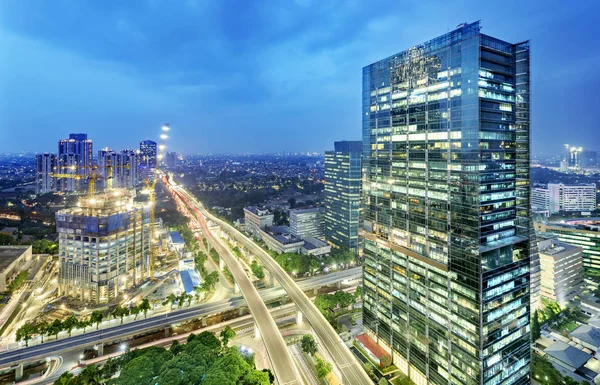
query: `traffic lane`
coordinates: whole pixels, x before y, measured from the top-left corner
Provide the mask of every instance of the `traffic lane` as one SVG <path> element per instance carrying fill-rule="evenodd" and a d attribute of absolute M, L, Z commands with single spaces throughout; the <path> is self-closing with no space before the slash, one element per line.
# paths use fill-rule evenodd
<path fill-rule="evenodd" d="M 359 365 L 354 356 L 339 337 L 333 328 L 316 308 L 308 298 L 295 284 L 279 265 L 275 266 L 276 262 L 263 250 L 243 236 L 237 236 L 249 249 L 254 251 L 257 256 L 267 268 L 271 268 L 275 274 L 276 280 L 279 276 L 279 282 L 288 292 L 291 298 L 305 315 L 308 321 L 315 329 L 318 337 L 334 360 L 336 365 L 342 372 L 347 379 L 353 384 L 359 385 L 371 383 L 369 378 Z M 208 214 L 209 217 L 219 224 L 229 229 L 233 234 L 237 235 L 238 231 L 222 221 Z"/>

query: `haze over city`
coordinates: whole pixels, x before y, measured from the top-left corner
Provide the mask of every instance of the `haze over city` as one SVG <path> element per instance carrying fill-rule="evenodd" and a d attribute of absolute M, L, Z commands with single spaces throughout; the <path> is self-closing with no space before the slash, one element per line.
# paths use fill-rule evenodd
<path fill-rule="evenodd" d="M 361 74 L 364 66 L 455 28 L 460 23 L 481 20 L 484 32 L 509 41 L 532 40 L 532 112 L 534 153 L 558 151 L 564 142 L 584 145 L 600 141 L 600 128 L 593 112 L 600 103 L 597 90 L 600 85 L 599 26 L 596 21 L 600 6 L 596 1 L 578 1 L 568 6 L 562 1 L 508 1 L 501 3 L 473 1 L 369 1 L 310 1 L 168 1 L 152 0 L 119 2 L 27 1 L 3 1 L 0 5 L 0 49 L 5 53 L 0 64 L 0 152 L 54 151 L 56 146 L 47 144 L 72 132 L 86 132 L 98 147 L 134 148 L 141 139 L 150 139 L 148 129 L 167 121 L 178 127 L 179 134 L 169 146 L 181 153 L 215 153 L 301 151 L 324 152 L 335 139 L 361 139 Z"/>

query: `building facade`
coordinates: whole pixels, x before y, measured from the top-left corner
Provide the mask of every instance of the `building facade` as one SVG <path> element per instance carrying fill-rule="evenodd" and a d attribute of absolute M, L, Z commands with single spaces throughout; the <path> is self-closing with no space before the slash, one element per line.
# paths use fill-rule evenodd
<path fill-rule="evenodd" d="M 593 183 L 589 184 L 567 185 L 561 183 L 557 184 L 548 183 L 549 209 L 550 213 L 557 213 L 562 211 L 567 212 L 575 212 L 579 211 L 590 212 L 596 210 L 596 185 Z"/>
<path fill-rule="evenodd" d="M 151 140 L 145 140 L 140 143 L 140 148 L 141 158 L 140 163 L 143 167 L 150 168 L 156 168 L 157 164 L 157 151 L 158 147 L 156 142 Z"/>
<path fill-rule="evenodd" d="M 86 178 L 92 173 L 93 161 L 93 142 L 87 138 L 87 134 L 70 134 L 68 139 L 61 139 L 58 144 L 57 169 L 57 173 L 74 175 L 73 177 L 63 178 L 56 178 L 56 186 L 58 191 L 65 192 L 72 192 L 84 189 L 87 184 Z"/>
<path fill-rule="evenodd" d="M 118 152 L 106 148 L 98 151 L 98 166 L 99 172 L 102 177 L 102 184 L 104 188 L 131 188 L 136 186 L 140 183 L 139 172 L 139 166 L 141 159 L 140 153 L 133 150 L 125 150 Z"/>
<path fill-rule="evenodd" d="M 543 232 L 557 235 L 560 241 L 574 246 L 578 246 L 582 248 L 584 270 L 596 274 L 600 273 L 600 218 L 592 218 L 584 220 L 576 220 L 565 223 L 554 223 L 534 222 L 534 227 L 536 232 Z"/>
<path fill-rule="evenodd" d="M 512 44 L 481 33 L 478 22 L 459 26 L 456 30 L 363 68 L 363 229 L 361 233 L 364 262 L 363 321 L 367 331 L 377 342 L 391 353 L 396 366 L 418 385 L 433 384 L 530 384 L 530 236 L 529 43 Z"/>
<path fill-rule="evenodd" d="M 57 158 L 55 154 L 45 153 L 41 154 L 36 154 L 36 194 L 43 194 L 55 191 L 55 181 L 51 174 L 57 170 Z"/>
<path fill-rule="evenodd" d="M 570 300 L 579 295 L 584 287 L 583 255 L 582 248 L 563 243 L 554 235 L 548 236 L 538 235 L 538 243 L 541 271 L 541 297 L 556 302 L 562 307 L 566 306 Z"/>
<path fill-rule="evenodd" d="M 245 231 L 251 234 L 255 237 L 260 239 L 261 237 L 260 230 L 263 228 L 272 226 L 273 224 L 274 215 L 266 209 L 262 209 L 255 206 L 244 207 L 245 227 Z"/>
<path fill-rule="evenodd" d="M 342 141 L 334 143 L 334 151 L 326 151 L 325 156 L 325 168 L 324 172 L 325 190 L 324 233 L 326 240 L 337 247 L 346 247 L 352 250 L 358 250 L 358 235 L 360 224 L 360 206 L 362 179 L 361 165 L 362 149 L 362 141 Z"/>
<path fill-rule="evenodd" d="M 99 303 L 113 301 L 122 293 L 150 276 L 150 263 L 151 231 L 150 207 L 134 202 L 128 190 L 113 190 L 107 193 L 88 198 L 82 198 L 76 207 L 59 211 L 56 215 L 57 231 L 59 235 L 59 290 L 61 295 L 74 297 L 84 301 Z"/>
<path fill-rule="evenodd" d="M 323 208 L 311 208 L 309 209 L 300 209 L 290 210 L 290 232 L 295 236 L 302 239 L 306 237 L 310 237 L 323 238 Z"/>
<path fill-rule="evenodd" d="M 547 188 L 540 187 L 536 187 L 531 189 L 531 206 L 534 211 L 540 212 L 549 211 L 550 209 L 550 194 Z"/>

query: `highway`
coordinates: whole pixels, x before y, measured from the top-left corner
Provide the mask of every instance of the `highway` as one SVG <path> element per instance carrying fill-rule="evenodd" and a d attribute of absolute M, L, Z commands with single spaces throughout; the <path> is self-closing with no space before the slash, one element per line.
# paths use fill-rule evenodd
<path fill-rule="evenodd" d="M 205 219 L 196 206 L 192 206 L 187 198 L 182 200 L 189 205 L 200 224 L 205 236 L 215 249 L 228 267 L 245 300 L 254 319 L 258 330 L 265 345 L 272 368 L 277 381 L 281 385 L 298 385 L 303 384 L 301 377 L 294 363 L 293 359 L 281 334 L 266 305 L 261 298 L 259 294 L 240 263 L 230 250 L 224 244 L 221 240 L 213 236 L 209 229 Z M 176 194 L 182 194 L 177 190 L 171 190 Z"/>
<path fill-rule="evenodd" d="M 372 381 L 363 369 L 361 365 L 333 328 L 308 297 L 294 281 L 269 254 L 247 237 L 232 226 L 206 211 L 200 203 L 185 190 L 177 186 L 171 186 L 186 197 L 189 202 L 193 202 L 194 206 L 205 216 L 220 226 L 257 257 L 263 265 L 274 277 L 288 294 L 290 298 L 304 315 L 305 319 L 310 323 L 320 343 L 334 360 L 334 364 L 342 375 L 343 384 L 358 385 L 372 384 Z"/>
<path fill-rule="evenodd" d="M 43 359 L 56 353 L 77 347 L 83 348 L 106 342 L 111 342 L 165 327 L 171 326 L 172 324 L 209 316 L 229 311 L 246 306 L 246 302 L 242 296 L 238 296 L 231 298 L 202 304 L 188 308 L 185 308 L 156 316 L 144 318 L 95 331 L 93 325 L 90 330 L 82 334 L 56 340 L 48 336 L 45 343 L 8 351 L 0 352 L 0 368 L 36 359 Z M 304 290 L 308 290 L 336 283 L 342 280 L 352 281 L 360 277 L 359 267 L 322 276 L 313 277 L 298 283 Z M 280 298 L 287 293 L 281 288 L 260 289 L 259 293 L 263 301 L 268 302 Z"/>

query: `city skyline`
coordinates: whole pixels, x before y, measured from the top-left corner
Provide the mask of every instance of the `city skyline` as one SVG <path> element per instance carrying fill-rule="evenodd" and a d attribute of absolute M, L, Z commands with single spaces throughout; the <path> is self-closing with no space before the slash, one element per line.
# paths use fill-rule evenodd
<path fill-rule="evenodd" d="M 325 152 L 334 140 L 354 140 L 360 138 L 360 70 L 364 65 L 452 29 L 461 22 L 481 19 L 486 32 L 514 41 L 532 38 L 533 99 L 532 106 L 533 154 L 546 150 L 559 152 L 563 143 L 593 143 L 598 129 L 591 115 L 577 113 L 598 104 L 594 89 L 600 79 L 593 73 L 577 76 L 565 76 L 594 67 L 598 43 L 593 38 L 598 28 L 589 15 L 596 14 L 599 6 L 591 2 L 567 8 L 534 2 L 519 5 L 519 16 L 499 14 L 494 6 L 467 1 L 457 5 L 441 3 L 375 6 L 364 9 L 358 3 L 317 5 L 308 1 L 273 5 L 257 2 L 245 4 L 241 12 L 229 13 L 226 5 L 202 4 L 192 1 L 174 5 L 153 1 L 142 4 L 80 6 L 69 12 L 70 4 L 35 5 L 25 2 L 2 3 L 0 41 L 12 54 L 0 66 L 0 94 L 2 105 L 0 125 L 0 152 L 51 152 L 47 144 L 71 132 L 86 132 L 98 147 L 132 148 L 167 120 L 181 133 L 169 146 L 171 150 L 183 153 L 222 153 Z M 178 23 L 161 23 L 163 15 L 177 18 Z M 21 132 L 28 132 L 28 141 L 18 140 Z M 56 15 L 49 21 L 43 18 L 49 11 Z M 77 16 L 83 13 L 93 15 L 91 20 Z M 392 31 L 395 39 L 387 38 Z M 573 125 L 577 130 L 564 129 Z"/>

